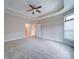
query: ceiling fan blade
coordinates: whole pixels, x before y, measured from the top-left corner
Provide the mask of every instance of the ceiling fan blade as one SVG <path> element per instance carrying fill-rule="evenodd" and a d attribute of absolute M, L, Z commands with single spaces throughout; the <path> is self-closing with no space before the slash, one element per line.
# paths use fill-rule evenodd
<path fill-rule="evenodd" d="M 25 10 L 28 11 L 32 11 L 34 9 L 28 9 L 30 10 Z"/>
<path fill-rule="evenodd" d="M 37 10 L 36 11 L 40 13 L 42 12 L 38 10 Z"/>
<path fill-rule="evenodd" d="M 29 5 L 30 7 L 34 9 L 35 6 L 31 5 L 30 3 Z"/>
<path fill-rule="evenodd" d="M 43 6 L 39 6 L 34 9 L 42 8 L 41 7 Z"/>
<path fill-rule="evenodd" d="M 34 12 L 31 13 L 34 15 Z"/>

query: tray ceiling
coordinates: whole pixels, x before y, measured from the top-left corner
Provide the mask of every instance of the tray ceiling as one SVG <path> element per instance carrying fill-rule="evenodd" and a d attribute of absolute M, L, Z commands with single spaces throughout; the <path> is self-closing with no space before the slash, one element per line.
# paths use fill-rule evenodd
<path fill-rule="evenodd" d="M 14 12 L 25 15 L 27 17 L 37 17 L 45 15 L 51 13 L 55 13 L 59 11 L 64 8 L 64 0 L 5 0 L 5 9 L 7 10 L 8 9 Z M 29 12 L 25 11 L 31 8 L 27 5 L 31 4 L 37 6 L 42 6 L 42 8 L 38 9 L 42 12 L 41 13 L 35 12 L 35 14 L 33 16 L 32 11 Z M 25 7 L 26 5 L 26 9 Z"/>

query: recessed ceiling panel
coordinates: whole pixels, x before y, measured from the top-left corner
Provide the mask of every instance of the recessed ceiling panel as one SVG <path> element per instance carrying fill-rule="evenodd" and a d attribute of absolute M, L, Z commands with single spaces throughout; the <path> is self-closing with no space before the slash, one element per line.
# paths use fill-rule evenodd
<path fill-rule="evenodd" d="M 19 12 L 26 15 L 26 16 L 31 17 L 37 17 L 50 13 L 54 13 L 59 11 L 64 8 L 64 4 L 63 0 L 9 0 L 8 3 L 8 8 L 13 10 L 17 12 Z M 36 6 L 42 6 L 42 8 L 38 9 L 42 12 L 40 13 L 39 13 L 34 10 L 32 11 L 27 12 L 29 11 L 25 11 L 29 9 L 30 9 L 29 4 Z M 34 11 L 35 13 L 33 16 L 32 12 Z M 25 8 L 25 6 L 26 6 L 26 7 Z"/>

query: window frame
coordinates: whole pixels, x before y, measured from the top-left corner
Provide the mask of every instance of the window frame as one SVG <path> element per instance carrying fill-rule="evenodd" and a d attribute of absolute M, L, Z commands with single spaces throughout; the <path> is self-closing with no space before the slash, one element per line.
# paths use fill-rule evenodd
<path fill-rule="evenodd" d="M 72 18 L 68 20 L 66 20 L 66 17 L 73 15 L 74 15 L 74 13 L 70 13 L 72 14 L 69 14 L 65 16 L 64 17 L 64 22 L 70 21 L 75 19 L 73 18 Z"/>
<path fill-rule="evenodd" d="M 64 23 L 67 22 L 74 21 L 74 17 L 70 19 L 66 20 L 66 17 L 74 15 L 74 13 L 70 13 L 72 14 L 69 14 L 65 16 L 64 17 Z M 64 39 L 65 37 L 65 28 L 64 30 Z M 73 31 L 73 33 L 74 33 L 74 32 Z M 67 37 L 67 39 L 68 39 L 68 38 Z M 70 38 L 70 40 L 71 40 L 71 39 Z M 73 40 L 74 40 L 74 39 L 73 38 Z"/>

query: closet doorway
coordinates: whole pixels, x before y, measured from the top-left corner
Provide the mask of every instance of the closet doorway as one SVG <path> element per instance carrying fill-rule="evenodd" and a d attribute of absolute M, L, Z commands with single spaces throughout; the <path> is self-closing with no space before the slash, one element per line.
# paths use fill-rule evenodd
<path fill-rule="evenodd" d="M 26 39 L 32 37 L 36 37 L 36 34 L 37 30 L 36 32 L 37 26 L 37 24 L 25 24 L 25 37 Z"/>

